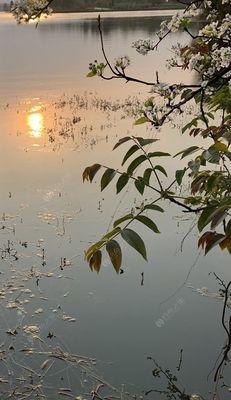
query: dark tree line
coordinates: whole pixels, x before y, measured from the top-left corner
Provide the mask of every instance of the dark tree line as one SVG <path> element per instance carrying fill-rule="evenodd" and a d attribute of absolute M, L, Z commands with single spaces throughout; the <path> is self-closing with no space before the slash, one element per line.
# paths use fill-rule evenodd
<path fill-rule="evenodd" d="M 175 6 L 180 5 L 176 1 L 172 0 L 166 1 L 168 0 L 142 0 L 142 2 L 139 0 L 68 0 L 70 1 L 62 0 L 55 0 L 52 8 L 56 11 L 75 11 L 88 10 L 92 10 L 96 8 L 108 9 L 119 10 L 125 10 L 154 9 Z"/>

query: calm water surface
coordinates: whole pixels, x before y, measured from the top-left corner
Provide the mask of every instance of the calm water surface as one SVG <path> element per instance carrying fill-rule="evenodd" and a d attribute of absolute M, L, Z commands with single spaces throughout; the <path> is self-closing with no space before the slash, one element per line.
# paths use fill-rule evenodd
<path fill-rule="evenodd" d="M 28 345 L 28 338 L 21 328 L 20 335 L 8 339 L 7 330 L 34 324 L 38 325 L 40 337 L 45 341 L 49 332 L 55 333 L 54 345 L 64 344 L 70 352 L 97 358 L 101 374 L 115 385 L 125 384 L 133 392 L 153 388 L 152 366 L 146 356 L 152 356 L 165 366 L 176 368 L 180 349 L 184 349 L 184 366 L 181 376 L 188 391 L 206 393 L 208 389 L 206 379 L 225 337 L 219 320 L 221 305 L 217 300 L 201 296 L 192 289 L 204 286 L 211 292 L 218 289 L 210 272 L 218 272 L 225 280 L 228 276 L 228 257 L 215 251 L 205 258 L 201 255 L 191 273 L 187 285 L 165 302 L 182 284 L 198 255 L 195 244 L 197 236 L 194 231 L 187 237 L 181 253 L 180 243 L 193 221 L 187 214 L 182 217 L 176 209 L 167 209 L 165 214 L 156 216 L 155 220 L 163 234 L 154 237 L 141 227 L 136 227 L 147 243 L 149 259 L 147 264 L 130 249 L 124 248 L 123 274 L 116 276 L 106 259 L 99 276 L 91 273 L 83 258 L 84 249 L 106 231 L 113 215 L 117 217 L 141 200 L 132 188 L 115 199 L 113 185 L 101 195 L 98 184 L 83 185 L 81 175 L 84 167 L 98 161 L 110 166 L 119 166 L 121 151 L 112 153 L 111 149 L 118 138 L 128 133 L 138 135 L 156 135 L 156 133 L 133 125 L 133 118 L 123 118 L 126 110 L 118 106 L 124 98 L 133 105 L 139 96 L 149 96 L 143 87 L 116 81 L 107 82 L 85 78 L 89 62 L 101 58 L 96 18 L 94 14 L 55 15 L 35 28 L 33 24 L 17 26 L 9 16 L 0 13 L 0 112 L 1 116 L 0 181 L 1 249 L 11 246 L 12 252 L 1 264 L 3 283 L 11 269 L 16 276 L 11 293 L 2 297 L 1 324 L 1 342 L 8 340 L 16 347 Z M 170 48 L 175 39 L 171 37 L 160 47 L 159 52 L 145 57 L 138 56 L 131 46 L 132 40 L 153 36 L 165 16 L 159 12 L 154 13 L 106 14 L 103 24 L 107 51 L 112 59 L 118 55 L 128 54 L 132 59 L 131 74 L 151 80 L 158 69 L 162 81 L 189 82 L 192 78 L 185 72 L 168 72 L 161 64 L 171 55 Z M 176 128 L 169 128 L 157 134 L 162 139 L 155 148 L 172 153 L 192 142 L 191 138 L 181 138 Z M 74 392 L 78 390 L 75 372 L 65 369 L 58 375 L 61 366 L 49 371 L 47 378 L 50 386 L 71 386 Z M 30 296 L 23 293 L 22 298 L 29 301 L 6 311 L 5 306 L 14 300 L 23 288 L 31 289 Z M 1 373 L 7 376 L 7 369 L 2 364 Z M 63 315 L 71 316 L 73 321 L 66 321 Z M 12 251 L 16 251 L 19 258 L 16 262 Z M 62 258 L 69 260 L 62 269 Z M 183 34 L 176 38 L 180 41 L 186 40 Z M 141 285 L 141 273 L 144 273 L 144 285 Z M 28 277 L 28 270 L 36 272 Z M 73 118 L 81 118 L 74 124 Z M 42 313 L 34 313 L 42 307 Z M 54 392 L 51 388 L 49 399 Z"/>

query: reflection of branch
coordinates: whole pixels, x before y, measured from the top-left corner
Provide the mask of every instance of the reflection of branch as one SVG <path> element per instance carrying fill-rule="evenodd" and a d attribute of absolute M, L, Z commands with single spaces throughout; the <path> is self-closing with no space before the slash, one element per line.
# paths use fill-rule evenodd
<path fill-rule="evenodd" d="M 214 382 L 217 382 L 220 378 L 220 373 L 224 365 L 228 359 L 228 356 L 231 349 L 231 316 L 230 316 L 226 326 L 225 318 L 227 309 L 227 307 L 229 296 L 229 290 L 231 286 L 231 280 L 226 287 L 225 292 L 224 304 L 223 308 L 222 317 L 222 325 L 227 334 L 228 340 L 226 345 L 224 348 L 223 355 L 221 360 L 216 370 L 214 377 Z"/>
<path fill-rule="evenodd" d="M 181 349 L 180 352 L 179 363 L 178 361 L 177 371 L 180 371 L 181 369 L 182 364 L 183 360 L 183 349 Z"/>
<path fill-rule="evenodd" d="M 152 389 L 146 392 L 145 395 L 147 395 L 152 392 L 161 394 L 162 395 L 167 395 L 167 398 L 172 399 L 176 399 L 176 398 L 184 400 L 190 400 L 191 397 L 187 394 L 186 395 L 185 390 L 180 388 L 177 381 L 178 381 L 177 377 L 168 369 L 161 368 L 163 367 L 157 363 L 156 360 L 149 356 L 147 359 L 152 361 L 154 365 L 155 369 L 152 372 L 153 376 L 157 378 L 158 378 L 162 376 L 167 380 L 168 384 L 167 386 L 167 390 L 162 390 Z M 182 362 L 182 354 L 183 350 L 181 350 L 180 362 L 180 366 Z"/>

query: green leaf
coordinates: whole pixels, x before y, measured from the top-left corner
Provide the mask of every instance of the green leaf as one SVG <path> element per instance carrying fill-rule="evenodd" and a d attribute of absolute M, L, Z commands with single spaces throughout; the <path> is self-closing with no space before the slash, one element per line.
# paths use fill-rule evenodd
<path fill-rule="evenodd" d="M 214 120 L 214 114 L 210 112 L 208 112 L 207 115 L 208 116 L 212 119 Z"/>
<path fill-rule="evenodd" d="M 190 123 L 186 124 L 182 129 L 182 134 L 185 133 L 186 130 L 192 127 L 192 124 Z"/>
<path fill-rule="evenodd" d="M 88 263 L 95 251 L 99 250 L 105 243 L 104 239 L 99 241 L 90 246 L 85 252 L 85 257 Z"/>
<path fill-rule="evenodd" d="M 187 168 L 182 169 L 184 170 L 177 170 L 175 174 L 175 177 L 178 184 L 180 186 L 182 182 L 184 176 L 187 169 Z"/>
<path fill-rule="evenodd" d="M 189 97 L 189 100 L 193 92 L 191 89 L 187 89 L 183 91 L 181 95 L 181 98 L 184 99 L 188 99 Z"/>
<path fill-rule="evenodd" d="M 102 259 L 102 254 L 100 250 L 96 250 L 98 251 L 95 251 L 91 258 L 89 262 L 90 268 L 95 270 L 98 274 L 99 272 L 101 267 Z"/>
<path fill-rule="evenodd" d="M 193 172 L 193 173 L 197 175 L 199 172 L 201 165 L 201 159 L 202 158 L 198 157 L 194 160 L 192 160 L 188 162 L 188 166 Z"/>
<path fill-rule="evenodd" d="M 163 213 L 164 211 L 161 207 L 155 204 L 149 204 L 145 205 L 144 209 L 152 210 L 154 211 L 158 211 Z"/>
<path fill-rule="evenodd" d="M 148 153 L 148 156 L 149 158 L 156 157 L 170 156 L 170 155 L 169 153 L 161 152 L 150 152 L 152 153 Z"/>
<path fill-rule="evenodd" d="M 138 216 L 134 218 L 145 225 L 154 232 L 156 233 L 160 233 L 159 229 L 158 228 L 154 222 L 149 218 L 145 216 L 141 215 L 138 215 Z"/>
<path fill-rule="evenodd" d="M 122 223 L 128 220 L 133 218 L 133 214 L 129 213 L 131 214 L 128 214 L 118 219 L 114 222 L 113 227 L 116 227 Z"/>
<path fill-rule="evenodd" d="M 118 274 L 121 267 L 122 261 L 122 253 L 121 248 L 118 242 L 114 240 L 110 240 L 106 245 L 106 251 L 107 251 L 113 266 Z"/>
<path fill-rule="evenodd" d="M 90 71 L 87 75 L 87 77 L 92 77 L 96 76 L 97 72 L 96 70 L 94 70 Z"/>
<path fill-rule="evenodd" d="M 101 179 L 101 191 L 103 191 L 108 185 L 112 180 L 114 177 L 116 173 L 117 172 L 113 169 L 108 168 L 104 173 Z"/>
<path fill-rule="evenodd" d="M 150 121 L 149 120 L 146 116 L 142 116 L 144 117 L 141 117 L 135 121 L 134 125 L 138 125 L 143 124 Z"/>
<path fill-rule="evenodd" d="M 160 165 L 157 165 L 153 168 L 156 170 L 158 170 L 162 173 L 167 177 L 167 173 L 165 169 Z"/>
<path fill-rule="evenodd" d="M 212 148 L 208 148 L 210 149 L 204 151 L 203 154 L 202 153 L 204 159 L 210 163 L 215 164 L 219 164 L 219 162 L 221 157 L 220 152 Z"/>
<path fill-rule="evenodd" d="M 124 174 L 121 175 L 118 180 L 116 186 L 117 194 L 126 186 L 129 180 L 129 176 L 128 175 L 124 173 Z"/>
<path fill-rule="evenodd" d="M 143 179 L 146 185 L 149 185 L 151 175 L 153 171 L 151 168 L 149 168 L 145 170 L 143 175 Z"/>
<path fill-rule="evenodd" d="M 142 147 L 146 145 L 151 144 L 158 141 L 158 139 L 146 138 L 138 137 L 134 137 L 139 143 Z"/>
<path fill-rule="evenodd" d="M 127 170 L 128 175 L 132 175 L 135 169 L 143 162 L 147 160 L 147 157 L 144 155 L 140 155 L 140 156 L 133 160 L 131 164 L 129 166 Z"/>
<path fill-rule="evenodd" d="M 225 209 L 222 207 L 221 207 L 212 214 L 211 219 L 211 229 L 215 229 L 218 225 L 226 219 L 227 215 L 226 209 Z"/>
<path fill-rule="evenodd" d="M 124 157 L 124 158 L 122 162 L 122 167 L 128 159 L 130 157 L 137 151 L 141 148 L 138 147 L 138 145 L 133 145 L 127 152 Z"/>
<path fill-rule="evenodd" d="M 174 155 L 174 157 L 179 156 L 177 155 L 182 155 L 181 158 L 182 159 L 191 154 L 199 150 L 200 148 L 197 146 L 190 146 L 192 147 L 188 147 L 188 148 L 181 151 Z"/>
<path fill-rule="evenodd" d="M 231 219 L 230 219 L 226 226 L 226 227 L 225 231 L 226 235 L 231 237 Z"/>
<path fill-rule="evenodd" d="M 114 236 L 120 232 L 120 227 L 117 227 L 115 228 L 103 236 L 102 240 L 105 242 L 107 240 Z"/>
<path fill-rule="evenodd" d="M 208 178 L 207 183 L 207 190 L 210 191 L 211 191 L 216 188 L 217 183 L 219 183 L 219 181 L 221 178 L 221 177 L 220 173 L 216 173 L 216 172 L 214 173 Z"/>
<path fill-rule="evenodd" d="M 130 136 L 126 136 L 128 137 L 124 137 L 119 140 L 115 145 L 113 148 L 114 151 L 116 148 L 117 148 L 121 145 L 132 139 Z"/>
<path fill-rule="evenodd" d="M 142 177 L 139 177 L 135 182 L 135 186 L 141 195 L 143 195 L 145 187 L 145 183 Z"/>
<path fill-rule="evenodd" d="M 147 254 L 145 245 L 141 237 L 134 231 L 130 229 L 125 229 L 121 231 L 121 235 L 124 240 L 132 247 L 138 252 L 142 255 L 142 256 L 147 262 Z"/>
<path fill-rule="evenodd" d="M 202 212 L 199 218 L 198 223 L 198 227 L 200 233 L 204 228 L 211 220 L 211 216 L 216 209 L 216 207 L 214 206 L 207 206 Z"/>

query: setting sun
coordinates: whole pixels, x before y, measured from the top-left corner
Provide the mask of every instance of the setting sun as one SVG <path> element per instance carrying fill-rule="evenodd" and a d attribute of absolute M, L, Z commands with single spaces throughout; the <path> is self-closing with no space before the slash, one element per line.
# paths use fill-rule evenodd
<path fill-rule="evenodd" d="M 43 133 L 44 127 L 44 117 L 42 113 L 37 112 L 35 113 L 29 114 L 27 118 L 27 123 L 30 129 L 29 134 L 34 137 L 37 138 L 41 137 Z"/>

